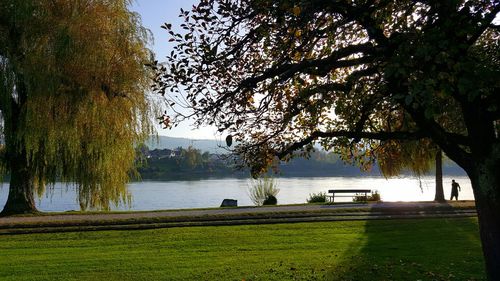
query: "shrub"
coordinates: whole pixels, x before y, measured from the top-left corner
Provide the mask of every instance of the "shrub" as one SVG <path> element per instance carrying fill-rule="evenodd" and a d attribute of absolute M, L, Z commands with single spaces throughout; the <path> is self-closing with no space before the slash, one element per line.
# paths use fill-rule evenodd
<path fill-rule="evenodd" d="M 368 197 L 368 201 L 377 201 L 375 202 L 381 201 L 381 197 L 379 192 L 377 190 L 375 191 Z"/>
<path fill-rule="evenodd" d="M 372 194 L 365 197 L 364 195 L 356 194 L 353 198 L 353 202 L 376 202 L 381 201 L 381 197 L 378 191 L 377 190 L 372 193 Z"/>
<path fill-rule="evenodd" d="M 276 181 L 272 178 L 268 177 L 264 177 L 257 180 L 252 180 L 251 187 L 249 187 L 249 196 L 253 203 L 258 206 L 267 205 L 277 205 L 277 199 L 276 197 L 279 192 Z"/>
<path fill-rule="evenodd" d="M 367 202 L 368 200 L 368 196 L 366 196 L 363 194 L 355 194 L 352 199 L 353 202 Z"/>
<path fill-rule="evenodd" d="M 266 199 L 263 201 L 263 205 L 277 205 L 277 199 L 276 197 L 272 195 L 268 195 Z"/>
<path fill-rule="evenodd" d="M 316 193 L 309 194 L 309 199 L 307 199 L 307 202 L 310 203 L 325 203 L 327 200 L 326 193 L 324 192 L 320 192 L 316 194 Z"/>

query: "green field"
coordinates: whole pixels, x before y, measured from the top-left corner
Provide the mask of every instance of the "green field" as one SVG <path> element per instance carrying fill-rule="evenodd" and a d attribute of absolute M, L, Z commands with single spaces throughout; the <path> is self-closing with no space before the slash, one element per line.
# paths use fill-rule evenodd
<path fill-rule="evenodd" d="M 213 227 L 193 227 L 132 231 L 112 231 L 16 235 L 0 235 L 0 280 L 240 280 L 485 280 L 485 275 L 476 219 L 465 218 L 453 219 L 390 220 L 262 225 Z"/>

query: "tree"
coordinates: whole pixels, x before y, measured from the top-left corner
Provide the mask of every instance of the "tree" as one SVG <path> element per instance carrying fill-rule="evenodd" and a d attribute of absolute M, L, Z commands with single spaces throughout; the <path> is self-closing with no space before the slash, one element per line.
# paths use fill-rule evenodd
<path fill-rule="evenodd" d="M 442 172 L 442 151 L 426 139 L 418 141 L 398 141 L 394 140 L 387 142 L 377 148 L 375 156 L 378 160 L 379 168 L 386 177 L 400 174 L 403 169 L 409 169 L 418 176 L 420 176 L 428 172 L 432 169 L 432 164 L 434 164 L 435 170 L 435 196 L 434 201 L 441 202 L 445 202 L 443 187 Z"/>
<path fill-rule="evenodd" d="M 446 201 L 444 196 L 443 183 L 443 179 L 442 174 L 443 176 L 442 167 L 442 150 L 438 149 L 435 155 L 435 191 L 435 196 L 434 201 L 440 202 L 444 202 Z"/>
<path fill-rule="evenodd" d="M 297 149 L 306 154 L 313 149 L 313 143 L 318 142 L 327 149 L 361 148 L 365 157 L 374 157 L 372 151 L 385 142 L 393 140 L 430 140 L 467 172 L 473 186 L 487 271 L 489 280 L 500 280 L 500 142 L 500 116 L 499 73 L 500 69 L 499 26 L 493 21 L 500 10 L 498 1 L 462 0 L 430 1 L 407 0 L 355 1 L 244 0 L 240 1 L 203 0 L 191 11 L 180 11 L 185 20 L 182 33 L 173 32 L 169 23 L 164 25 L 176 43 L 175 50 L 167 57 L 168 65 L 157 65 L 156 90 L 175 102 L 175 92 L 182 91 L 193 110 L 198 124 L 213 124 L 240 143 L 234 148 L 256 173 L 263 171 L 275 156 L 285 160 Z M 173 122 L 187 116 L 173 117 Z M 452 119 L 458 121 L 450 125 Z"/>
<path fill-rule="evenodd" d="M 199 166 L 203 166 L 203 161 L 201 151 L 191 146 L 190 146 L 186 149 L 181 149 L 181 153 L 179 163 L 181 166 L 186 167 L 190 169 L 194 169 Z"/>
<path fill-rule="evenodd" d="M 144 65 L 150 59 L 150 53 L 145 47 L 150 34 L 141 26 L 139 16 L 127 10 L 128 1 L 85 0 L 65 1 L 4 0 L 0 4 L 0 125 L 0 139 L 5 139 L 5 144 L 1 149 L 0 165 L 10 176 L 9 195 L 2 214 L 37 212 L 33 195 L 43 193 L 46 185 L 58 180 L 78 183 L 79 204 L 83 208 L 109 208 L 110 203 L 130 200 L 125 185 L 134 160 L 134 145 L 144 139 L 151 129 L 149 118 L 151 110 L 145 95 L 148 86 L 151 73 Z"/>

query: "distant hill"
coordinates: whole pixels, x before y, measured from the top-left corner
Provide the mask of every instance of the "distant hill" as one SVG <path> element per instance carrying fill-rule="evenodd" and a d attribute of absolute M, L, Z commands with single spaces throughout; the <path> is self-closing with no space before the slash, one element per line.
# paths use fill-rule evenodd
<path fill-rule="evenodd" d="M 145 143 L 151 150 L 158 149 L 174 149 L 180 147 L 187 148 L 191 146 L 204 152 L 214 153 L 219 154 L 223 154 L 227 153 L 226 146 L 224 141 L 211 140 L 207 139 L 198 139 L 178 138 L 163 136 L 156 137 L 151 137 L 150 140 Z"/>
<path fill-rule="evenodd" d="M 366 176 L 381 175 L 376 164 L 371 172 L 361 172 L 358 167 L 352 166 L 345 164 L 335 156 L 334 159 L 314 161 L 311 159 L 296 158 L 291 163 L 282 163 L 280 168 L 282 175 L 286 176 L 297 175 L 304 176 L 327 175 L 353 175 L 351 176 L 362 175 Z M 187 148 L 191 146 L 203 152 L 208 152 L 214 154 L 224 154 L 228 153 L 226 144 L 224 140 L 194 139 L 169 137 L 165 136 L 152 137 L 146 144 L 150 150 L 159 149 L 174 149 L 180 147 Z M 443 164 L 443 173 L 450 175 L 465 175 L 464 171 L 452 161 L 446 159 Z M 321 148 L 317 148 L 320 154 L 325 152 Z M 403 171 L 402 174 L 411 174 L 411 172 Z M 432 175 L 435 170 L 431 170 L 428 174 Z"/>
<path fill-rule="evenodd" d="M 228 152 L 219 146 L 219 142 L 212 140 L 203 140 L 193 141 L 188 139 L 163 137 L 154 142 L 153 149 L 160 146 L 159 150 L 141 151 L 144 153 L 142 159 L 147 159 L 139 169 L 142 179 L 159 180 L 198 179 L 216 177 L 250 177 L 250 172 L 248 168 L 239 169 L 235 164 L 238 156 L 224 157 L 215 151 L 219 150 Z M 357 177 L 382 176 L 377 164 L 369 171 L 362 172 L 359 167 L 346 164 L 341 159 L 339 155 L 322 151 L 314 151 L 309 159 L 298 157 L 292 159 L 288 162 L 281 162 L 277 170 L 280 177 L 329 177 L 342 176 Z M 451 161 L 443 161 L 443 175 L 464 175 L 464 171 Z M 178 153 L 172 154 L 171 149 L 183 147 Z M 403 170 L 400 175 L 410 175 L 413 173 Z M 192 146 L 201 151 L 193 151 L 186 148 Z M 434 169 L 427 174 L 433 176 Z M 202 153 L 208 152 L 213 154 Z"/>

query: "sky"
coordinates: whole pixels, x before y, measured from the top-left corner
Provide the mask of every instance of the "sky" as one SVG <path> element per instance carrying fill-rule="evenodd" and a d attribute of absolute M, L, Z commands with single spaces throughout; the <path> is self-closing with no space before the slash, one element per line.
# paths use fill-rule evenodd
<path fill-rule="evenodd" d="M 169 36 L 165 29 L 159 27 L 166 22 L 171 23 L 174 29 L 179 27 L 182 22 L 178 16 L 181 8 L 187 10 L 191 10 L 193 5 L 200 1 L 198 0 L 134 0 L 130 9 L 140 14 L 142 19 L 142 24 L 152 32 L 154 39 L 153 43 L 149 47 L 155 54 L 157 60 L 161 62 L 165 60 L 166 56 L 173 49 L 173 44 L 168 42 Z M 158 134 L 173 137 L 178 137 L 194 139 L 219 139 L 222 137 L 216 134 L 216 129 L 212 127 L 204 127 L 199 129 L 195 129 L 190 121 L 186 121 L 177 127 L 170 130 L 166 129 L 158 128 Z"/>

